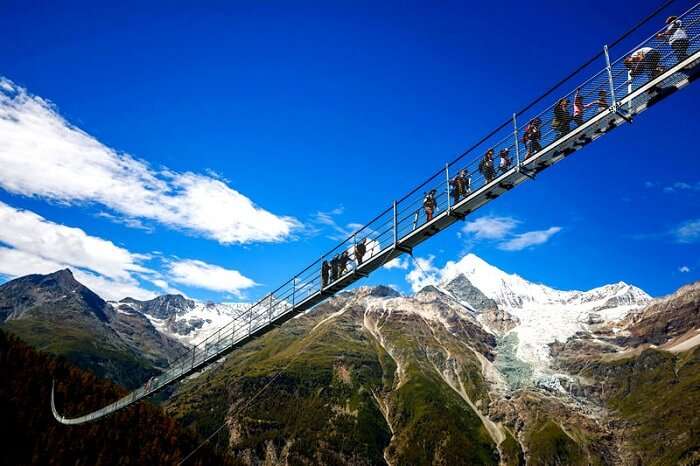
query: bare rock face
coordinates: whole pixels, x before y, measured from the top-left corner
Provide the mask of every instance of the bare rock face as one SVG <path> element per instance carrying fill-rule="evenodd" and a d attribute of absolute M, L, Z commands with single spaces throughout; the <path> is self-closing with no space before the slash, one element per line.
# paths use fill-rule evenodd
<path fill-rule="evenodd" d="M 497 309 L 497 304 L 494 300 L 487 297 L 477 288 L 474 286 L 464 274 L 460 274 L 444 286 L 447 291 L 451 293 L 458 299 L 469 304 L 471 306 L 478 311 L 484 311 Z"/>
<path fill-rule="evenodd" d="M 692 330 L 700 328 L 700 281 L 681 288 L 670 296 L 659 300 L 646 307 L 642 312 L 634 315 L 628 322 L 626 329 L 630 334 L 625 338 L 620 342 L 630 346 L 637 346 L 644 343 L 659 345 L 671 339 L 682 335 Z"/>
<path fill-rule="evenodd" d="M 496 331 L 501 334 L 505 334 L 514 328 L 519 324 L 519 319 L 504 310 L 495 309 L 491 309 L 483 312 L 480 316 L 480 320 L 487 325 L 487 327 Z"/>

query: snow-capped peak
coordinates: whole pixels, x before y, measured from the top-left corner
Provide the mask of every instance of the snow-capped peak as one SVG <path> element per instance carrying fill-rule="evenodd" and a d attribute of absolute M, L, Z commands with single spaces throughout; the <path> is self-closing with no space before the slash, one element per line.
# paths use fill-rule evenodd
<path fill-rule="evenodd" d="M 588 291 L 568 290 L 558 290 L 545 285 L 531 282 L 515 274 L 509 274 L 487 263 L 473 254 L 468 254 L 456 262 L 448 262 L 444 268 L 437 271 L 441 286 L 460 300 L 471 300 L 474 307 L 483 311 L 493 309 L 494 304 L 501 310 L 506 311 L 518 320 L 518 324 L 509 331 L 517 337 L 517 357 L 531 365 L 535 372 L 535 377 L 547 377 L 549 365 L 549 345 L 555 341 L 562 341 L 579 331 L 585 331 L 590 323 L 618 321 L 650 302 L 652 298 L 641 289 L 620 281 L 616 283 L 601 286 Z M 474 288 L 482 293 L 481 298 Z"/>
<path fill-rule="evenodd" d="M 157 330 L 186 344 L 196 345 L 214 333 L 220 328 L 228 324 L 236 317 L 247 310 L 251 305 L 247 303 L 222 303 L 202 302 L 185 298 L 179 295 L 163 295 L 149 301 L 140 301 L 128 298 L 112 305 L 123 312 L 130 310 L 139 312 L 148 318 Z"/>
<path fill-rule="evenodd" d="M 554 304 L 592 304 L 592 308 L 604 308 L 622 305 L 640 305 L 650 301 L 651 297 L 640 289 L 621 281 L 617 283 L 602 286 L 586 291 L 573 290 L 569 291 L 558 290 L 542 284 L 531 282 L 516 274 L 509 274 L 489 264 L 477 256 L 471 253 L 456 262 L 448 262 L 442 272 L 441 277 L 441 284 L 446 285 L 462 275 L 488 298 L 493 299 L 500 308 L 511 310 Z"/>

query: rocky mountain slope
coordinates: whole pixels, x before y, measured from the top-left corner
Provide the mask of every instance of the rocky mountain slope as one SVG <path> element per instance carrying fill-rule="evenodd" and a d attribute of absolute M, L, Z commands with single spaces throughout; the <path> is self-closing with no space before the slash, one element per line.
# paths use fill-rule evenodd
<path fill-rule="evenodd" d="M 114 308 L 76 280 L 69 270 L 63 270 L 47 275 L 28 275 L 0 285 L 0 326 L 19 336 L 36 348 L 49 352 L 62 355 L 72 362 L 97 374 L 131 387 L 137 386 L 184 351 L 183 345 L 157 330 L 144 315 L 119 308 Z"/>
<path fill-rule="evenodd" d="M 491 270 L 469 257 L 473 267 L 447 277 L 411 296 L 401 296 L 387 287 L 362 288 L 334 297 L 308 313 L 231 354 L 217 368 L 182 383 L 167 405 L 167 411 L 206 435 L 225 423 L 227 428 L 214 440 L 247 464 L 379 464 L 402 465 L 431 464 L 582 464 L 697 464 L 700 439 L 697 435 L 698 339 L 696 284 L 657 302 L 639 289 L 620 283 L 584 292 L 561 291 Z M 542 336 L 527 340 L 540 324 Z M 657 406 L 664 416 L 651 418 Z M 654 336 L 658 349 L 645 341 Z"/>
<path fill-rule="evenodd" d="M 179 295 L 163 295 L 148 301 L 140 301 L 130 298 L 126 298 L 118 302 L 109 303 L 115 308 L 145 316 L 158 331 L 188 346 L 197 344 L 231 321 L 235 317 L 246 311 L 251 304 L 243 303 L 205 303 L 189 299 Z"/>
<path fill-rule="evenodd" d="M 468 254 L 415 295 L 403 296 L 387 287 L 360 288 L 342 293 L 229 355 L 207 370 L 180 383 L 165 406 L 168 412 L 206 437 L 216 432 L 210 442 L 242 464 L 452 465 L 469 464 L 597 465 L 696 464 L 700 463 L 700 403 L 700 282 L 683 288 L 671 296 L 654 300 L 641 290 L 621 282 L 587 291 L 561 291 L 506 273 Z M 149 301 L 124 300 L 107 304 L 62 272 L 48 276 L 28 276 L 0 286 L 0 314 L 9 328 L 30 323 L 30 336 L 58 331 L 66 341 L 61 319 L 74 323 L 92 345 L 112 345 L 125 355 L 138 346 L 153 358 L 161 351 L 178 351 L 166 345 L 196 341 L 240 311 L 244 306 L 203 304 L 178 296 L 165 296 Z"/>

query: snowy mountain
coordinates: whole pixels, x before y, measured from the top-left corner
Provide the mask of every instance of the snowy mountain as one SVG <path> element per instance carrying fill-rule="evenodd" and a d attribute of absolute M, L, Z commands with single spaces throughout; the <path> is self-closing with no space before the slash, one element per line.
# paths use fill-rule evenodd
<path fill-rule="evenodd" d="M 222 327 L 231 322 L 231 320 L 247 310 L 250 304 L 244 303 L 206 303 L 188 299 L 180 295 L 163 295 L 148 301 L 140 301 L 130 298 L 126 298 L 118 302 L 109 303 L 117 309 L 123 311 L 135 311 L 147 317 L 154 327 L 162 333 L 188 345 L 196 345 Z"/>
<path fill-rule="evenodd" d="M 445 285 L 462 275 L 475 287 L 487 297 L 495 301 L 500 308 L 506 309 L 529 308 L 543 305 L 556 304 L 590 305 L 591 308 L 597 310 L 624 305 L 631 305 L 636 306 L 650 301 L 651 297 L 643 291 L 638 288 L 623 282 L 607 285 L 587 291 L 564 291 L 528 281 L 516 274 L 509 274 L 489 264 L 474 254 L 468 254 L 457 262 L 449 262 L 442 274 L 442 284 Z"/>
<path fill-rule="evenodd" d="M 622 282 L 606 285 L 586 291 L 570 290 L 558 290 L 545 285 L 531 282 L 515 274 L 509 274 L 487 263 L 472 253 L 455 262 L 449 262 L 442 272 L 438 287 L 455 298 L 476 309 L 486 310 L 483 305 L 493 303 L 500 310 L 506 312 L 518 321 L 507 333 L 511 340 L 516 342 L 516 357 L 533 368 L 535 377 L 546 377 L 549 372 L 550 358 L 549 345 L 557 341 L 561 342 L 580 331 L 585 331 L 594 325 L 619 321 L 652 301 L 651 297 L 639 288 Z M 483 325 L 496 333 L 503 333 L 493 327 L 483 314 L 480 319 Z M 469 297 L 475 297 L 476 301 L 471 301 Z"/>

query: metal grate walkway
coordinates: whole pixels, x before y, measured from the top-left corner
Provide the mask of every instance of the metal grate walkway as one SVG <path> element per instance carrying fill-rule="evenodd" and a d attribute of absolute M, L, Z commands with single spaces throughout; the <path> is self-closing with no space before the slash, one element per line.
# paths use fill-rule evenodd
<path fill-rule="evenodd" d="M 689 46 L 686 56 L 680 55 L 662 38 L 655 36 L 665 28 L 639 41 L 637 45 L 612 63 L 606 46 L 604 50 L 605 67 L 555 100 L 569 99 L 567 114 L 578 94 L 586 105 L 578 121 L 573 119 L 566 125 L 551 125 L 556 113 L 556 103 L 531 114 L 524 112 L 512 116 L 512 126 L 503 125 L 479 143 L 440 170 L 352 235 L 218 331 L 177 360 L 162 374 L 118 401 L 91 413 L 75 418 L 65 418 L 57 412 L 52 386 L 51 408 L 56 421 L 71 425 L 93 421 L 126 407 L 203 368 L 240 346 L 280 325 L 361 279 L 391 260 L 405 253 L 412 253 L 413 248 L 524 181 L 532 179 L 540 172 L 626 122 L 700 77 L 700 3 L 678 17 L 688 37 Z M 647 73 L 631 73 L 624 59 L 643 47 L 652 47 L 658 54 L 660 69 Z M 347 252 L 348 269 L 327 280 L 321 274 L 322 263 Z M 540 121 L 538 144 L 522 142 L 525 131 L 536 120 Z M 458 197 L 453 189 L 455 176 L 462 170 L 468 170 L 469 183 L 462 183 L 463 191 Z M 427 219 L 424 210 L 425 193 L 434 191 L 433 219 Z M 501 168 L 498 154 L 507 151 L 510 164 Z M 491 151 L 493 155 L 492 166 L 484 166 L 484 153 Z M 364 243 L 366 251 L 362 257 L 356 257 L 356 245 Z M 528 123 L 518 128 L 518 121 Z M 569 78 L 568 85 L 576 84 Z"/>

